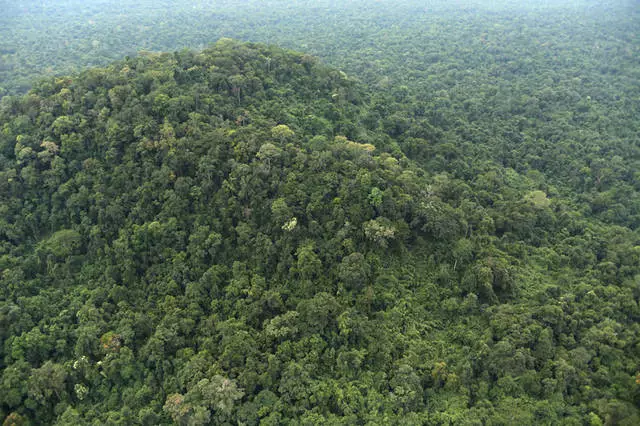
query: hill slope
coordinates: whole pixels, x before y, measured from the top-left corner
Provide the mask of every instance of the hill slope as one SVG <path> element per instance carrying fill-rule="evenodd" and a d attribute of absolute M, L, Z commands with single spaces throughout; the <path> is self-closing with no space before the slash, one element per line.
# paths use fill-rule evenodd
<path fill-rule="evenodd" d="M 490 170 L 471 187 L 460 180 L 416 167 L 389 133 L 371 121 L 369 92 L 342 72 L 325 67 L 309 56 L 266 46 L 222 40 L 204 51 L 138 56 L 72 77 L 42 81 L 24 98 L 5 98 L 0 105 L 0 337 L 2 344 L 0 414 L 10 424 L 24 422 L 68 424 L 222 424 L 320 424 L 425 424 L 637 423 L 638 252 L 631 230 L 585 219 L 538 177 L 518 174 L 511 169 Z M 441 149 L 431 159 L 453 167 L 465 156 Z"/>

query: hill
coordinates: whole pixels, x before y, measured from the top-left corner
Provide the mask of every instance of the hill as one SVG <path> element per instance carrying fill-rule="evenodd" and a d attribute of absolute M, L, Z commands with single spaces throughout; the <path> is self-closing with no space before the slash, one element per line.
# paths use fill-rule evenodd
<path fill-rule="evenodd" d="M 0 415 L 7 424 L 349 424 L 636 424 L 638 420 L 638 337 L 640 252 L 631 214 L 612 224 L 583 211 L 541 173 L 517 171 L 508 164 L 474 163 L 472 155 L 443 140 L 444 134 L 424 124 L 422 134 L 412 133 L 392 111 L 385 111 L 376 93 L 340 71 L 322 65 L 314 57 L 269 46 L 224 39 L 204 50 L 139 55 L 73 76 L 40 81 L 25 97 L 5 97 L 0 104 L 0 299 L 1 378 Z M 413 104 L 399 92 L 394 95 L 405 111 Z"/>

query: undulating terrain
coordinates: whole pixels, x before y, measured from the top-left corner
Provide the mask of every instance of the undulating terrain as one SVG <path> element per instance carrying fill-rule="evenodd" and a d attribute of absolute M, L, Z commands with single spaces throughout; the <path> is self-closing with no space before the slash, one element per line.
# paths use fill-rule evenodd
<path fill-rule="evenodd" d="M 141 2 L 68 0 L 56 2 L 14 1 L 0 17 L 0 417 L 5 425 L 202 424 L 633 425 L 640 424 L 640 104 L 640 9 L 633 1 L 576 1 L 563 3 L 473 2 L 303 1 Z"/>

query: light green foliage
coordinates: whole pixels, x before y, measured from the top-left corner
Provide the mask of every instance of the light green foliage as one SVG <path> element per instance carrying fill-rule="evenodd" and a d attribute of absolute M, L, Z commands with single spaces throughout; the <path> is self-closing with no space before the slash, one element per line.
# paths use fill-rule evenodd
<path fill-rule="evenodd" d="M 281 142 L 283 142 L 291 138 L 295 135 L 294 132 L 286 125 L 282 124 L 276 126 L 271 129 L 271 133 L 273 137 L 277 139 Z"/>
<path fill-rule="evenodd" d="M 373 187 L 369 195 L 369 201 L 371 205 L 377 208 L 381 206 L 383 199 L 383 193 L 379 188 L 375 187 Z"/>
<path fill-rule="evenodd" d="M 524 198 L 529 202 L 535 207 L 539 209 L 545 208 L 549 207 L 551 203 L 546 194 L 543 191 L 538 190 L 528 193 Z"/>
<path fill-rule="evenodd" d="M 293 217 L 284 224 L 281 228 L 285 231 L 290 232 L 296 229 L 297 225 L 297 218 Z"/>
<path fill-rule="evenodd" d="M 45 253 L 49 253 L 59 258 L 65 258 L 72 254 L 74 250 L 78 248 L 81 242 L 81 236 L 77 231 L 70 229 L 64 229 L 56 232 L 47 239 L 43 241 L 39 244 L 39 248 Z"/>
<path fill-rule="evenodd" d="M 81 384 L 76 384 L 74 387 L 74 391 L 78 400 L 82 401 L 89 393 L 89 389 L 85 386 Z"/>
<path fill-rule="evenodd" d="M 363 229 L 366 237 L 373 242 L 383 248 L 387 248 L 389 242 L 395 238 L 396 231 L 392 224 L 386 218 L 377 218 L 373 220 L 363 223 Z"/>
<path fill-rule="evenodd" d="M 237 388 L 236 384 L 231 380 L 216 375 L 210 379 L 205 378 L 196 383 L 184 396 L 180 394 L 172 394 L 168 396 L 163 408 L 165 412 L 169 414 L 174 421 L 179 424 L 190 425 L 204 425 L 209 424 L 213 419 L 217 422 L 223 421 L 233 410 L 235 402 L 243 396 L 243 392 Z"/>

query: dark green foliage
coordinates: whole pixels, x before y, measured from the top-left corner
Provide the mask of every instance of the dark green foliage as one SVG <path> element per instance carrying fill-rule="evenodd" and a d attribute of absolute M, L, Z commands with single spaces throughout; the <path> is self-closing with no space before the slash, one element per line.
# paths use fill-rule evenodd
<path fill-rule="evenodd" d="M 339 18 L 318 7 L 313 25 L 294 12 L 306 2 L 287 8 L 275 1 L 274 15 L 288 11 L 282 27 L 326 34 L 329 20 L 336 34 L 319 37 L 308 48 L 363 79 L 365 85 L 310 56 L 265 45 L 222 39 L 204 50 L 134 56 L 69 77 L 42 79 L 23 97 L 4 96 L 0 105 L 0 415 L 5 424 L 544 424 L 637 424 L 640 420 L 639 281 L 637 88 L 631 84 L 637 47 L 624 32 L 638 19 L 621 6 L 610 11 L 620 24 L 609 30 L 594 20 L 603 6 L 594 4 L 584 28 L 570 26 L 573 38 L 558 37 L 572 21 L 571 8 L 537 9 L 523 6 L 515 18 L 498 9 L 490 13 L 397 1 L 394 8 L 343 6 Z M 243 2 L 245 9 L 220 6 L 237 31 L 271 34 L 272 29 L 247 24 L 265 17 L 252 2 Z M 594 28 L 602 36 L 599 56 L 582 51 Z M 124 40 L 114 33 L 112 50 L 104 49 L 102 62 L 121 54 Z M 20 91 L 20 78 L 40 66 L 28 64 L 7 84 L 11 92 Z M 55 56 L 56 72 L 83 61 Z M 2 41 L 0 55 L 11 58 L 24 53 Z M 0 21 L 25 18 L 14 4 Z M 204 17 L 191 21 L 184 12 L 196 38 Z M 174 48 L 160 28 L 158 46 Z M 282 45 L 299 45 L 293 29 Z"/>

